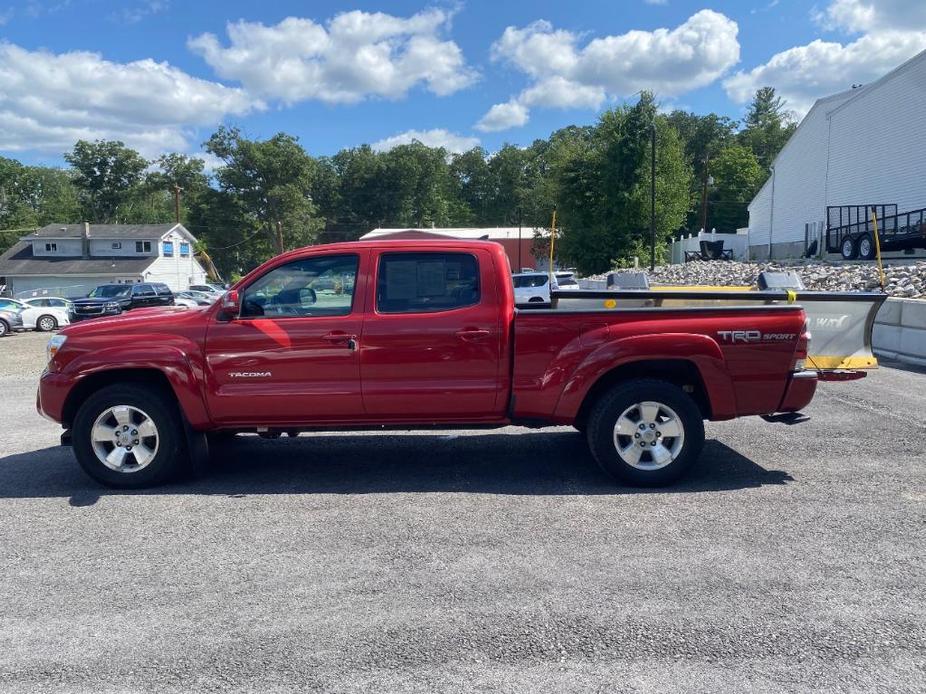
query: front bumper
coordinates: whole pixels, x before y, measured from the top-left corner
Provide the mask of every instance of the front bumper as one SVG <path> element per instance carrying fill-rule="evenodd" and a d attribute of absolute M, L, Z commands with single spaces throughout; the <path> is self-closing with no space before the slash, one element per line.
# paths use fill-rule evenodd
<path fill-rule="evenodd" d="M 74 383 L 72 378 L 66 377 L 59 373 L 46 371 L 41 375 L 36 397 L 36 408 L 39 414 L 48 419 L 57 423 L 63 423 L 63 408 L 67 395 Z"/>
<path fill-rule="evenodd" d="M 76 323 L 81 321 L 99 318 L 116 316 L 122 313 L 122 309 L 117 309 L 113 310 L 105 310 L 99 313 L 80 313 L 76 311 L 69 313 L 69 318 L 71 323 Z"/>

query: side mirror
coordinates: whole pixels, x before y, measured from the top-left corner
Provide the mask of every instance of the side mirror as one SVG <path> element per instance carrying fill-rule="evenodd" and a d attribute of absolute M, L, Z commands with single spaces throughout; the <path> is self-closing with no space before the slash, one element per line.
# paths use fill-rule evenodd
<path fill-rule="evenodd" d="M 240 313 L 240 298 L 237 290 L 228 290 L 221 299 L 220 317 L 225 320 L 230 320 L 237 317 Z"/>

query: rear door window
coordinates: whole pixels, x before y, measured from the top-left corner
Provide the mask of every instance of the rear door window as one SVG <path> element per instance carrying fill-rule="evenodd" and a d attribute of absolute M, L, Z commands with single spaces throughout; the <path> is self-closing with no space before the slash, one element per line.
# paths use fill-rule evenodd
<path fill-rule="evenodd" d="M 467 253 L 424 252 L 420 253 L 391 253 L 380 256 L 377 278 L 376 305 L 378 313 L 413 313 L 446 311 L 478 304 L 480 300 L 479 266 L 476 257 Z"/>

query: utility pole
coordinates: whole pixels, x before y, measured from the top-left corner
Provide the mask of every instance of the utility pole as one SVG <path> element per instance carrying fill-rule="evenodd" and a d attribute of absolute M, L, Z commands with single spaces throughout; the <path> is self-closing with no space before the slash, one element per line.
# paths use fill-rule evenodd
<path fill-rule="evenodd" d="M 174 189 L 175 215 L 175 222 L 179 224 L 180 222 L 180 195 L 182 190 L 178 184 L 174 184 Z"/>
<path fill-rule="evenodd" d="M 706 152 L 704 162 L 704 168 L 702 178 L 702 190 L 701 213 L 701 229 L 706 232 L 707 230 L 707 205 L 709 160 L 709 154 Z"/>
<path fill-rule="evenodd" d="M 518 212 L 518 266 L 516 271 L 520 273 L 523 266 L 522 263 L 522 213 L 521 208 L 519 205 Z"/>
<path fill-rule="evenodd" d="M 283 238 L 282 221 L 277 219 L 276 224 L 276 240 L 277 250 L 280 255 L 284 252 L 284 242 Z"/>
<path fill-rule="evenodd" d="M 651 272 L 655 270 L 656 225 L 655 203 L 656 199 L 656 125 L 654 120 L 651 127 L 651 220 L 650 224 L 651 240 L 651 259 L 650 268 Z"/>

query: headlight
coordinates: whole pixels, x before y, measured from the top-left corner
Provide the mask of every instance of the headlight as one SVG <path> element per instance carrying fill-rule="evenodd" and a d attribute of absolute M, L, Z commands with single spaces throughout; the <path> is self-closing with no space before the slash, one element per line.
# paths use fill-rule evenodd
<path fill-rule="evenodd" d="M 63 346 L 67 338 L 65 335 L 57 334 L 49 339 L 46 349 L 47 362 L 50 362 L 60 350 Z"/>
<path fill-rule="evenodd" d="M 120 306 L 118 302 L 107 302 L 104 306 L 104 310 L 108 311 L 117 310 L 121 307 Z"/>

